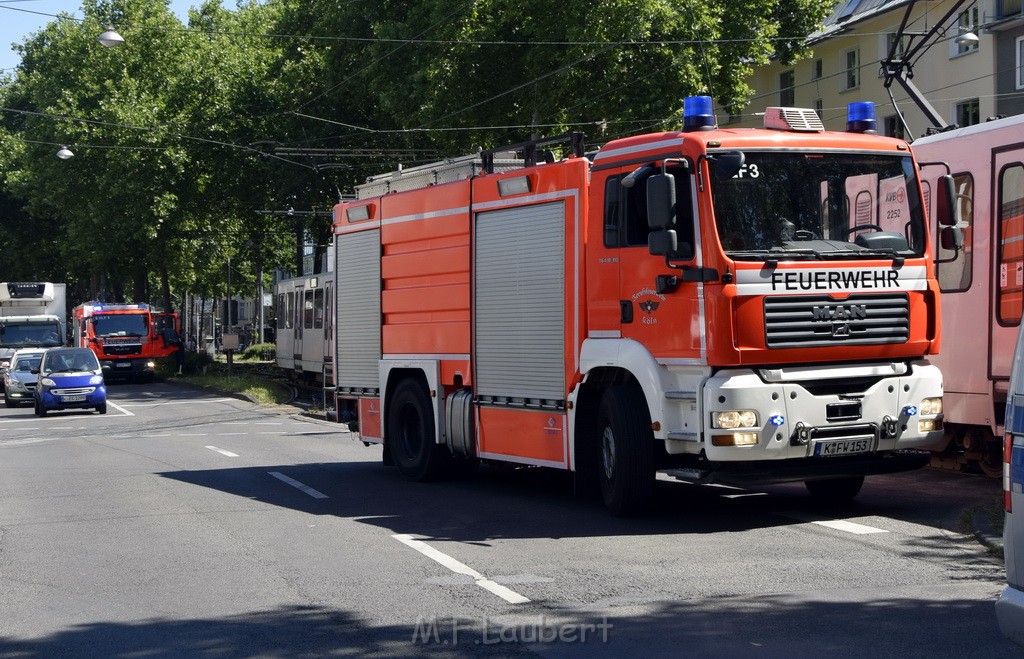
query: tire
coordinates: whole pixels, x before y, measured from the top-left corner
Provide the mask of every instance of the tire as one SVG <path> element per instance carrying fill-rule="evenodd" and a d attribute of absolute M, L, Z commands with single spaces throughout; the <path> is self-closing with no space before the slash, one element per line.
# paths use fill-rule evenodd
<path fill-rule="evenodd" d="M 106 414 L 107 412 L 107 405 L 105 402 L 101 404 L 96 406 L 96 411 L 100 414 Z"/>
<path fill-rule="evenodd" d="M 35 402 L 35 415 L 41 417 L 46 417 L 47 411 L 39 402 Z"/>
<path fill-rule="evenodd" d="M 6 395 L 6 391 L 4 397 L 4 402 L 6 407 L 11 408 L 17 407 L 17 403 L 16 403 Z"/>
<path fill-rule="evenodd" d="M 386 441 L 393 461 L 403 476 L 417 482 L 435 480 L 446 475 L 452 459 L 446 447 L 436 444 L 433 408 L 426 387 L 421 381 L 411 378 L 400 381 L 387 402 Z"/>
<path fill-rule="evenodd" d="M 632 386 L 615 386 L 604 392 L 599 408 L 598 419 L 598 446 L 597 475 L 604 503 L 608 510 L 618 516 L 633 516 L 645 511 L 653 497 L 655 478 L 655 447 L 649 412 L 646 401 L 638 387 Z"/>
<path fill-rule="evenodd" d="M 844 503 L 853 500 L 858 494 L 863 486 L 864 476 L 857 476 L 823 480 L 806 481 L 805 485 L 812 498 L 819 501 L 829 503 Z"/>

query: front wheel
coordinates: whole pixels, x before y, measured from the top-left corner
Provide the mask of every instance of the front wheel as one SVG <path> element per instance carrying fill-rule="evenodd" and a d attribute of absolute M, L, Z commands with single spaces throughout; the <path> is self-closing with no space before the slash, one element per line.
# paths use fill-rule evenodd
<path fill-rule="evenodd" d="M 805 485 L 812 498 L 823 502 L 836 503 L 842 503 L 850 501 L 856 497 L 862 488 L 864 480 L 862 476 L 821 480 L 806 481 Z"/>
<path fill-rule="evenodd" d="M 399 383 L 388 400 L 386 440 L 393 461 L 403 476 L 414 481 L 425 481 L 434 480 L 444 475 L 452 458 L 446 448 L 435 443 L 434 414 L 429 395 L 423 383 L 418 380 L 409 378 Z"/>
<path fill-rule="evenodd" d="M 47 410 L 37 401 L 35 404 L 35 415 L 41 417 L 46 416 Z"/>
<path fill-rule="evenodd" d="M 107 406 L 105 402 L 96 406 L 96 411 L 100 414 L 106 414 L 107 412 Z"/>
<path fill-rule="evenodd" d="M 647 507 L 653 495 L 655 479 L 654 458 L 654 439 L 647 405 L 641 391 L 636 386 L 616 386 L 607 390 L 601 400 L 598 417 L 599 441 L 598 477 L 605 505 L 613 513 L 619 516 L 637 515 Z"/>

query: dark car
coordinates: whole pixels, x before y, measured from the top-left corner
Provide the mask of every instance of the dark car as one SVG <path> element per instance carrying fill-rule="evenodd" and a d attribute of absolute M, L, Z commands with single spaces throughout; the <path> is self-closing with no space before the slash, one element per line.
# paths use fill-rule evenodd
<path fill-rule="evenodd" d="M 101 367 L 94 353 L 86 348 L 51 348 L 43 354 L 38 371 L 38 379 L 34 394 L 36 415 L 43 416 L 50 410 L 81 409 L 94 409 L 101 414 L 105 414 L 107 409 L 106 390 Z"/>

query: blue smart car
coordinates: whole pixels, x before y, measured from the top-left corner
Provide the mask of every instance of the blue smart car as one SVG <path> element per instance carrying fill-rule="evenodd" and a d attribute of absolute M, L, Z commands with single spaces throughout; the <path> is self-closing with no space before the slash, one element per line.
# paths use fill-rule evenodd
<path fill-rule="evenodd" d="M 37 416 L 45 416 L 49 410 L 81 409 L 94 409 L 101 414 L 105 414 L 107 409 L 106 390 L 101 367 L 94 353 L 86 348 L 51 348 L 44 353 L 39 365 L 37 385 L 34 392 L 35 412 Z"/>

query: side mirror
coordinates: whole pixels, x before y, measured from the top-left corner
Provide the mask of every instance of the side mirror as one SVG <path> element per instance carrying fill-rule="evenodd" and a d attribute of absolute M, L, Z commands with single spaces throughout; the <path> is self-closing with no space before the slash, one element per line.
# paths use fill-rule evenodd
<path fill-rule="evenodd" d="M 963 233 L 960 227 L 956 226 L 943 226 L 940 232 L 940 241 L 941 247 L 945 250 L 959 251 L 963 246 L 964 242 Z"/>
<path fill-rule="evenodd" d="M 675 179 L 673 175 L 665 173 L 654 175 L 649 177 L 646 184 L 646 192 L 648 224 L 651 229 L 658 230 L 670 229 L 675 225 L 676 215 L 676 196 Z"/>
<path fill-rule="evenodd" d="M 37 375 L 40 373 L 40 369 L 38 368 L 34 368 L 30 370 L 31 374 Z"/>
<path fill-rule="evenodd" d="M 954 179 L 951 175 L 943 175 L 938 182 L 938 193 L 936 203 L 936 220 L 939 225 L 949 227 L 958 225 L 961 221 L 959 204 L 957 202 L 957 197 Z"/>
<path fill-rule="evenodd" d="M 672 256 L 678 251 L 678 240 L 676 231 L 669 229 L 651 231 L 648 235 L 649 254 L 654 255 Z"/>
<path fill-rule="evenodd" d="M 743 152 L 739 151 L 729 151 L 709 157 L 715 164 L 715 176 L 719 179 L 727 179 L 732 178 L 737 175 L 745 163 L 745 156 Z"/>

